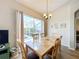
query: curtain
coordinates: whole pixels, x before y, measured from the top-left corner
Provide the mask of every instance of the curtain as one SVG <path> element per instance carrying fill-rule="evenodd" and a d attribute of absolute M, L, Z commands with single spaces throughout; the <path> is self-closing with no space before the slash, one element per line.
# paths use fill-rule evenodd
<path fill-rule="evenodd" d="M 48 20 L 45 19 L 44 22 L 44 30 L 45 36 L 48 36 Z"/>
<path fill-rule="evenodd" d="M 19 11 L 16 11 L 16 40 L 22 40 L 20 41 L 24 42 L 24 35 L 23 32 L 24 34 L 23 30 L 23 26 L 24 28 L 23 23 L 23 12 Z"/>

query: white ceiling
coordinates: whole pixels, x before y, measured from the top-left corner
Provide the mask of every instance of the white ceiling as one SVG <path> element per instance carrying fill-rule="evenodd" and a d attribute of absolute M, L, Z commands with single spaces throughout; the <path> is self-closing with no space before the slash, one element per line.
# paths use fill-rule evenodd
<path fill-rule="evenodd" d="M 46 8 L 46 0 L 17 0 L 17 2 L 18 2 L 36 11 L 40 13 L 45 13 L 47 11 Z M 71 0 L 48 0 L 48 3 L 49 7 L 48 8 L 49 12 L 51 12 L 65 4 L 69 2 Z"/>

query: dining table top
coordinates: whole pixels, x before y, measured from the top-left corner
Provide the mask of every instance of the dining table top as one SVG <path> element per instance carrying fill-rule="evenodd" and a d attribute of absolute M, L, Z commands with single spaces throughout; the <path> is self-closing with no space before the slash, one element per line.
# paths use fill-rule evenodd
<path fill-rule="evenodd" d="M 26 46 L 30 48 L 32 50 L 37 54 L 41 56 L 45 55 L 54 45 L 55 47 L 55 42 L 56 38 L 55 37 L 53 38 L 48 37 L 44 37 L 35 41 L 32 39 L 27 39 L 25 40 Z"/>

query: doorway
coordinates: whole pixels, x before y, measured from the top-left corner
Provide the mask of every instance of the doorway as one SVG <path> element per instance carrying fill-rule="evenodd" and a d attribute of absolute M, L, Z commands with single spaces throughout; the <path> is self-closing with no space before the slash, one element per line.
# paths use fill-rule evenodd
<path fill-rule="evenodd" d="M 76 33 L 76 49 L 78 49 L 79 51 L 79 11 L 78 9 L 75 13 L 75 27 L 76 31 L 75 29 Z"/>

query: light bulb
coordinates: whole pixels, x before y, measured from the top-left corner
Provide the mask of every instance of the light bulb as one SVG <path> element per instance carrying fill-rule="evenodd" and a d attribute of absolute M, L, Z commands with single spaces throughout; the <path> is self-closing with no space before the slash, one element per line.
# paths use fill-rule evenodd
<path fill-rule="evenodd" d="M 52 14 L 49 14 L 50 19 L 52 16 Z"/>
<path fill-rule="evenodd" d="M 44 13 L 43 16 L 44 18 L 46 15 L 46 13 Z"/>
<path fill-rule="evenodd" d="M 52 16 L 52 14 L 48 14 L 44 13 L 43 16 L 45 19 L 51 18 Z"/>
<path fill-rule="evenodd" d="M 48 17 L 46 14 L 45 18 L 47 19 Z"/>

